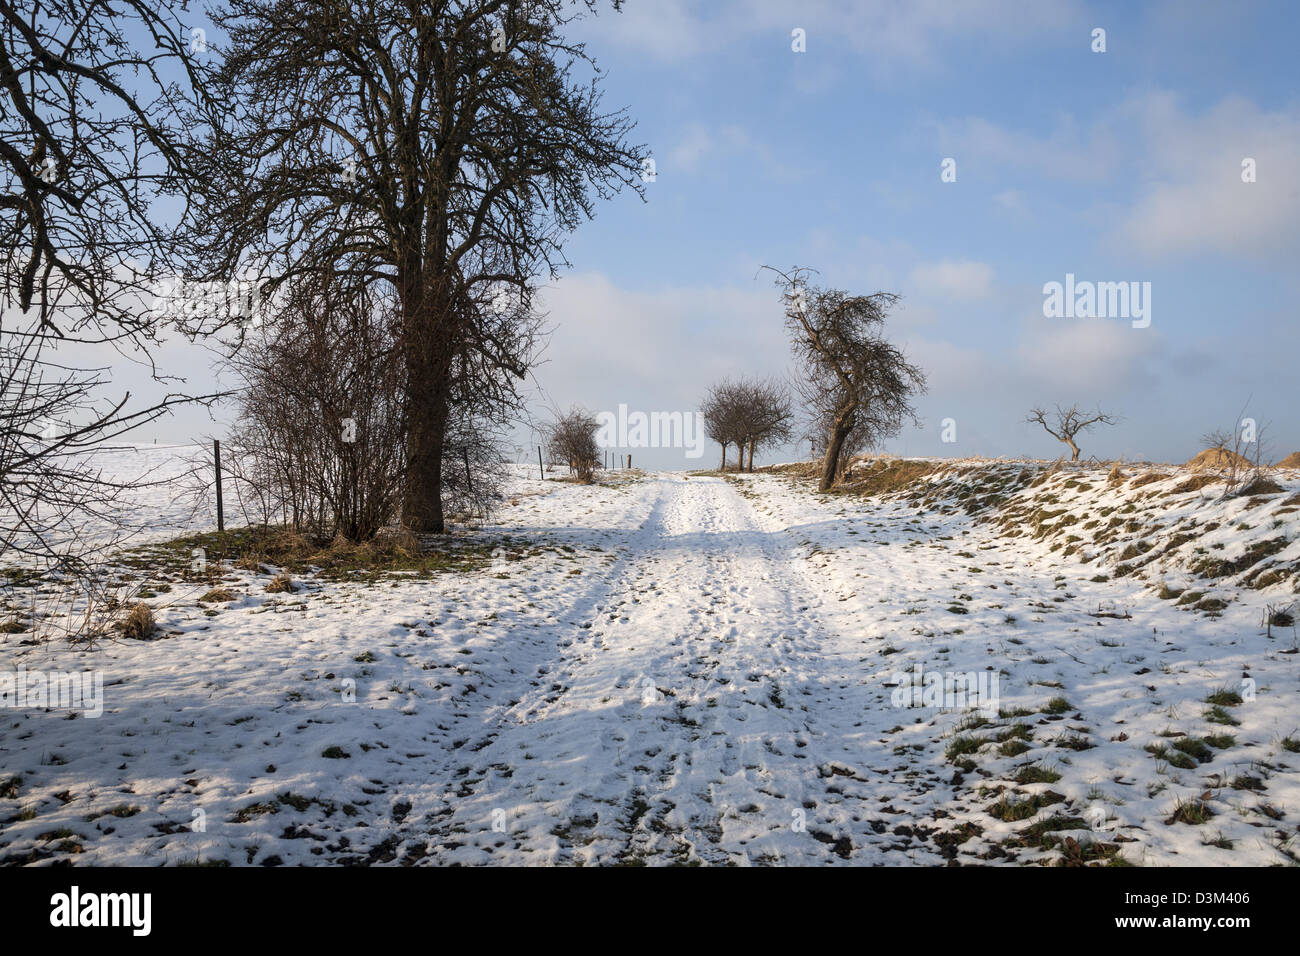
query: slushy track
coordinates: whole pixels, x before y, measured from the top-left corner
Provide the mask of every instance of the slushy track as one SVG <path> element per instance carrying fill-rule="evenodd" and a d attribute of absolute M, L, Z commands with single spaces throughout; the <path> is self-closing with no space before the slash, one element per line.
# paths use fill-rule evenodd
<path fill-rule="evenodd" d="M 530 686 L 484 738 L 459 776 L 474 782 L 449 799 L 440 829 L 444 834 L 481 832 L 485 820 L 495 819 L 499 853 L 525 863 L 817 863 L 847 857 L 867 841 L 889 850 L 884 826 L 863 802 L 917 791 L 916 780 L 889 787 L 889 769 L 867 770 L 867 755 L 883 760 L 890 751 L 864 729 L 864 716 L 874 729 L 896 723 L 897 713 L 881 713 L 881 695 L 850 674 L 857 659 L 824 624 L 825 601 L 791 549 L 789 536 L 763 530 L 749 502 L 729 483 L 718 478 L 661 476 L 647 516 L 597 582 L 591 625 L 557 636 L 554 659 L 542 664 Z"/>

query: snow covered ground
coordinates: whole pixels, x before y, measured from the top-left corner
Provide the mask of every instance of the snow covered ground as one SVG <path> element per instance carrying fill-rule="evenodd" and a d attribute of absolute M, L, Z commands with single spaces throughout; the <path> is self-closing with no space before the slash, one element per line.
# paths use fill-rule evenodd
<path fill-rule="evenodd" d="M 216 527 L 215 498 L 196 493 L 213 482 L 212 449 L 210 444 L 158 444 L 116 443 L 110 447 L 68 456 L 61 464 L 70 471 L 86 471 L 104 481 L 129 486 L 120 493 L 106 490 L 95 493 L 97 497 L 115 497 L 104 509 L 113 519 L 108 522 L 102 514 L 79 513 L 70 516 L 45 540 L 50 549 L 60 554 L 79 554 L 84 546 L 124 545 L 173 537 L 186 531 Z M 17 552 L 34 545 L 30 536 L 19 536 L 16 551 L 0 552 L 0 566 L 31 566 L 38 561 Z M 238 522 L 237 500 L 229 491 L 225 499 L 233 524 Z"/>
<path fill-rule="evenodd" d="M 479 534 L 503 541 L 490 568 L 423 579 L 343 583 L 304 579 L 297 593 L 266 593 L 269 574 L 229 571 L 232 603 L 198 604 L 204 586 L 179 583 L 151 600 L 165 637 L 104 643 L 89 652 L 0 634 L 0 670 L 103 672 L 103 715 L 25 708 L 0 711 L 0 863 L 161 864 L 732 864 L 939 865 L 1121 860 L 1138 865 L 1264 865 L 1300 859 L 1300 663 L 1290 630 L 1260 628 L 1261 598 L 1251 592 L 1211 615 L 1162 599 L 1138 575 L 1111 577 L 1031 536 L 1007 537 L 996 523 L 903 501 L 820 495 L 782 474 L 727 477 L 658 473 L 591 487 L 527 477 L 521 469 L 502 511 Z M 974 676 L 981 699 L 926 696 L 925 674 Z"/>

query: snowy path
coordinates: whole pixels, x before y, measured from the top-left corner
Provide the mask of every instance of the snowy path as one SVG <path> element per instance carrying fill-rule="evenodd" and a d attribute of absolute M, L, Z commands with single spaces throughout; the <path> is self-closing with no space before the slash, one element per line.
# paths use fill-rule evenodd
<path fill-rule="evenodd" d="M 94 651 L 0 643 L 7 667 L 104 671 L 105 715 L 69 722 L 60 710 L 10 711 L 0 738 L 0 862 L 348 864 L 923 864 L 1051 861 L 1090 838 L 1140 864 L 1254 864 L 1292 860 L 1300 811 L 1300 760 L 1286 742 L 1296 739 L 1297 659 L 1287 641 L 1258 638 L 1244 606 L 1213 620 L 1172 607 L 1130 579 L 1095 581 L 1096 568 L 1057 561 L 1025 539 L 1003 539 L 967 518 L 814 493 L 779 476 L 728 478 L 663 474 L 596 488 L 527 480 L 488 531 L 531 543 L 485 572 L 356 585 L 314 582 L 295 595 L 267 595 L 258 575 L 238 576 L 239 599 L 216 612 L 179 587 L 156 603 L 166 640 L 110 643 Z M 931 672 L 1000 674 L 999 713 L 897 703 L 898 675 L 919 666 Z M 1259 695 L 1219 709 L 1236 723 L 1207 722 L 1207 694 L 1240 686 L 1246 674 Z M 1204 737 L 1214 744 L 1193 759 L 1150 747 Z M 1178 807 L 1201 799 L 1213 818 L 1201 824 L 1177 820 Z"/>
<path fill-rule="evenodd" d="M 558 862 L 636 858 L 662 853 L 714 863 L 780 852 L 770 835 L 786 831 L 804 802 L 805 783 L 815 783 L 826 736 L 838 741 L 845 727 L 817 725 L 827 686 L 815 607 L 820 602 L 791 570 L 791 559 L 782 543 L 760 528 L 751 508 L 729 485 L 717 479 L 660 478 L 650 513 L 604 576 L 592 626 L 557 648 L 557 658 L 539 671 L 539 685 L 502 716 L 499 731 L 475 757 L 472 774 L 484 780 L 473 798 L 460 801 L 447 824 L 470 829 L 503 808 L 514 832 L 555 835 L 559 842 Z M 549 759 L 519 759 L 539 747 L 547 748 Z M 509 777 L 491 769 L 509 767 Z"/>

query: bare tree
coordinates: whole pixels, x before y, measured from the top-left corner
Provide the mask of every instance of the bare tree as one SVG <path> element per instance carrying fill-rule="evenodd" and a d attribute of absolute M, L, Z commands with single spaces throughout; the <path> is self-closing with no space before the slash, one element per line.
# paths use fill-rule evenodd
<path fill-rule="evenodd" d="M 1041 407 L 1034 407 L 1024 421 L 1041 425 L 1047 433 L 1070 448 L 1072 453 L 1071 462 L 1078 462 L 1081 451 L 1076 441 L 1076 436 L 1097 424 L 1113 425 L 1118 421 L 1117 417 L 1103 412 L 1099 408 L 1093 412 L 1081 411 L 1076 404 L 1066 408 L 1056 404 L 1054 413 L 1049 413 Z"/>
<path fill-rule="evenodd" d="M 753 471 L 754 450 L 788 441 L 791 435 L 794 417 L 788 390 L 780 381 L 768 380 L 726 379 L 711 386 L 701 407 L 706 434 L 722 446 L 721 470 L 726 470 L 726 448 L 733 444 L 738 448 L 737 469 Z M 746 448 L 749 454 L 748 467 L 745 458 Z"/>
<path fill-rule="evenodd" d="M 793 433 L 794 413 L 788 388 L 776 379 L 750 381 L 742 383 L 742 401 L 740 411 L 740 431 L 749 448 L 747 471 L 753 472 L 754 454 L 757 449 L 778 445 L 790 440 Z"/>
<path fill-rule="evenodd" d="M 701 407 L 701 411 L 706 435 L 721 446 L 720 470 L 726 471 L 727 448 L 734 443 L 738 445 L 741 441 L 741 430 L 739 421 L 740 389 L 737 383 L 727 379 L 710 386 Z"/>
<path fill-rule="evenodd" d="M 198 70 L 180 21 L 164 7 L 139 0 L 83 4 L 61 2 L 16 4 L 0 0 L 0 166 L 8 182 L 0 197 L 0 233 L 8 250 L 0 276 L 3 295 L 23 313 L 35 309 L 48 334 L 83 340 L 137 344 L 153 340 L 156 326 L 140 304 L 165 266 L 175 261 L 176 244 L 168 220 L 158 212 L 156 200 L 165 196 L 184 207 L 193 194 L 193 152 L 181 116 L 205 105 Z M 144 42 L 139 50 L 128 36 Z"/>
<path fill-rule="evenodd" d="M 601 451 L 597 440 L 600 424 L 596 416 L 584 409 L 575 406 L 566 413 L 558 416 L 555 422 L 548 427 L 546 434 L 547 454 L 553 464 L 565 463 L 581 481 L 590 482 L 601 460 Z"/>
<path fill-rule="evenodd" d="M 571 20 L 596 6 L 592 0 L 381 0 L 359 7 L 331 0 L 230 0 L 227 11 L 213 16 L 229 37 L 211 92 L 230 107 L 230 116 L 212 129 L 207 213 L 186 223 L 207 249 L 203 278 L 237 274 L 255 264 L 270 291 L 303 275 L 343 272 L 363 283 L 391 286 L 400 310 L 400 359 L 405 366 L 406 481 L 402 520 L 416 532 L 443 532 L 448 445 L 466 375 L 483 402 L 521 380 L 534 360 L 532 295 L 537 281 L 558 274 L 564 236 L 594 212 L 594 203 L 625 186 L 642 189 L 643 151 L 625 141 L 633 125 L 622 112 L 602 113 L 596 76 L 587 83 L 574 70 L 594 65 L 583 47 L 564 37 Z"/>
<path fill-rule="evenodd" d="M 1253 419 L 1245 418 L 1246 405 L 1237 416 L 1236 426 L 1231 429 L 1215 429 L 1207 432 L 1200 438 L 1205 448 L 1219 453 L 1211 465 L 1221 471 L 1225 480 L 1224 497 L 1231 496 L 1243 488 L 1251 488 L 1264 474 L 1266 453 L 1265 426 L 1256 424 Z"/>
<path fill-rule="evenodd" d="M 829 490 L 841 472 L 844 449 L 854 441 L 868 448 L 898 433 L 907 419 L 916 420 L 912 397 L 925 389 L 925 377 L 920 368 L 908 362 L 904 353 L 881 335 L 885 318 L 899 296 L 883 292 L 862 296 L 835 289 L 822 289 L 808 283 L 813 270 L 796 266 L 788 271 L 763 266 L 776 274 L 797 364 L 796 388 L 805 404 L 808 418 L 824 434 L 826 450 L 818 489 Z"/>

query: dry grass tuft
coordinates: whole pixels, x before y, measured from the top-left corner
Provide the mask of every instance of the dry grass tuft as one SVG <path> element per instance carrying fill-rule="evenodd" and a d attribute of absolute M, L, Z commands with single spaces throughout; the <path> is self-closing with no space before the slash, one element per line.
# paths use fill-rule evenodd
<path fill-rule="evenodd" d="M 844 489 L 868 495 L 894 493 L 904 490 L 921 479 L 943 469 L 942 465 L 927 461 L 883 458 L 865 462 L 854 468 L 850 481 L 844 485 Z"/>
<path fill-rule="evenodd" d="M 1269 477 L 1262 475 L 1256 475 L 1239 490 L 1238 494 L 1243 496 L 1250 495 L 1267 495 L 1280 493 L 1284 491 L 1283 487 Z"/>
<path fill-rule="evenodd" d="M 1134 489 L 1152 483 L 1168 479 L 1171 475 L 1155 471 L 1148 471 L 1132 479 L 1130 487 Z"/>
<path fill-rule="evenodd" d="M 146 640 L 152 637 L 157 627 L 155 617 L 150 607 L 143 603 L 135 603 L 118 624 L 123 636 L 130 639 Z"/>
<path fill-rule="evenodd" d="M 1187 478 L 1171 489 L 1170 493 L 1174 494 L 1196 492 L 1207 486 L 1224 480 L 1221 476 L 1214 474 L 1202 473 Z"/>
<path fill-rule="evenodd" d="M 1201 452 L 1185 463 L 1186 467 L 1198 469 L 1209 469 L 1232 468 L 1241 469 L 1250 467 L 1251 463 L 1247 458 L 1228 449 L 1210 448 Z"/>
<path fill-rule="evenodd" d="M 291 593 L 296 592 L 297 588 L 294 584 L 290 575 L 281 571 L 267 585 L 265 589 L 266 593 Z"/>

